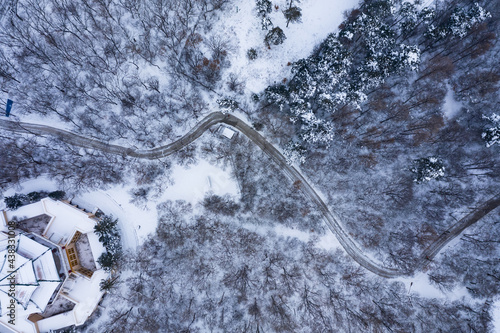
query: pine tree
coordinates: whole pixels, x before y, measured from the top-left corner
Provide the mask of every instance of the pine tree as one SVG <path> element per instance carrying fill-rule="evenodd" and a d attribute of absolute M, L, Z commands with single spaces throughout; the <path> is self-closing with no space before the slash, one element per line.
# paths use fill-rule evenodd
<path fill-rule="evenodd" d="M 105 271 L 110 271 L 115 265 L 118 259 L 119 258 L 115 255 L 109 252 L 103 252 L 97 261 Z"/>
<path fill-rule="evenodd" d="M 440 177 L 444 176 L 445 167 L 443 162 L 441 159 L 434 157 L 429 157 L 425 158 L 421 158 L 414 161 L 414 166 L 411 170 L 415 175 L 413 180 L 417 183 L 421 183 L 440 178 Z"/>
<path fill-rule="evenodd" d="M 216 100 L 216 102 L 219 106 L 221 110 L 221 112 L 225 113 L 232 112 L 239 107 L 239 106 L 238 102 L 228 98 L 224 98 Z"/>
<path fill-rule="evenodd" d="M 42 197 L 40 193 L 35 191 L 27 194 L 27 199 L 32 203 L 39 201 Z"/>
<path fill-rule="evenodd" d="M 257 51 L 254 48 L 250 48 L 247 52 L 247 56 L 249 60 L 253 60 L 257 59 L 258 55 Z"/>
<path fill-rule="evenodd" d="M 58 190 L 56 191 L 51 192 L 48 194 L 49 198 L 50 198 L 54 200 L 61 200 L 65 198 L 66 194 L 64 191 Z"/>
<path fill-rule="evenodd" d="M 258 0 L 256 1 L 256 5 L 257 11 L 259 16 L 265 17 L 267 14 L 272 12 L 272 5 L 271 1 L 267 0 Z"/>
<path fill-rule="evenodd" d="M 495 144 L 500 144 L 500 116 L 496 114 L 494 114 L 490 117 L 485 117 L 485 118 L 490 120 L 496 125 L 488 128 L 482 133 L 482 137 L 485 142 L 487 147 L 490 147 Z"/>
<path fill-rule="evenodd" d="M 122 253 L 121 237 L 117 227 L 118 220 L 106 215 L 98 221 L 94 227 L 94 231 L 98 236 L 100 241 L 106 249 L 106 252 L 102 254 L 100 258 L 99 258 L 101 266 L 106 267 L 105 265 L 110 265 L 109 268 L 121 257 Z"/>
<path fill-rule="evenodd" d="M 283 12 L 284 15 L 287 21 L 286 27 L 288 27 L 290 22 L 295 23 L 300 23 L 301 21 L 302 14 L 300 8 L 296 6 L 290 6 L 289 8 L 284 11 Z"/>
<path fill-rule="evenodd" d="M 94 227 L 94 231 L 98 236 L 101 243 L 105 246 L 109 243 L 111 238 L 117 234 L 118 234 L 117 228 L 117 224 L 118 220 L 112 218 L 114 217 L 106 215 L 98 221 Z"/>
<path fill-rule="evenodd" d="M 13 196 L 7 197 L 4 198 L 4 204 L 5 202 L 7 208 L 12 210 L 16 210 L 18 208 L 22 206 L 27 199 L 25 195 L 21 194 L 14 194 Z"/>
<path fill-rule="evenodd" d="M 264 40 L 267 46 L 270 46 L 270 44 L 277 45 L 282 44 L 286 38 L 286 37 L 283 31 L 280 27 L 276 27 L 269 31 Z"/>

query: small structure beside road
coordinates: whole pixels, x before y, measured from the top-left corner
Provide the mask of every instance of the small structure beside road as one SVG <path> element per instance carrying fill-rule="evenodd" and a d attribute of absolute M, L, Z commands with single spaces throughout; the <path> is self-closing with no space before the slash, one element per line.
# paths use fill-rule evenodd
<path fill-rule="evenodd" d="M 233 139 L 237 134 L 237 132 L 227 126 L 221 125 L 217 131 L 220 135 L 229 139 Z"/>

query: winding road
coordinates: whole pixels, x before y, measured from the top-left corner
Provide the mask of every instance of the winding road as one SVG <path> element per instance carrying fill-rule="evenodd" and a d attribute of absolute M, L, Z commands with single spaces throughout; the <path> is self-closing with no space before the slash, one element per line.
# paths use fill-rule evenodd
<path fill-rule="evenodd" d="M 56 137 L 69 144 L 85 148 L 91 148 L 113 154 L 153 160 L 167 156 L 183 148 L 196 140 L 212 126 L 221 123 L 228 125 L 238 130 L 254 143 L 277 164 L 280 170 L 293 182 L 299 181 L 301 190 L 321 212 L 328 227 L 337 238 L 345 250 L 358 264 L 377 275 L 388 278 L 411 275 L 416 271 L 423 269 L 447 244 L 469 226 L 473 224 L 500 205 L 500 193 L 477 208 L 438 237 L 421 255 L 412 269 L 404 270 L 387 267 L 366 256 L 359 247 L 343 228 L 339 220 L 329 209 L 325 203 L 301 173 L 291 165 L 287 164 L 285 157 L 259 133 L 243 121 L 235 116 L 214 111 L 203 119 L 186 134 L 179 139 L 167 145 L 147 150 L 137 150 L 117 145 L 110 144 L 94 139 L 79 135 L 75 133 L 43 125 L 9 121 L 0 121 L 0 128 L 17 133 L 40 135 L 48 134 Z"/>

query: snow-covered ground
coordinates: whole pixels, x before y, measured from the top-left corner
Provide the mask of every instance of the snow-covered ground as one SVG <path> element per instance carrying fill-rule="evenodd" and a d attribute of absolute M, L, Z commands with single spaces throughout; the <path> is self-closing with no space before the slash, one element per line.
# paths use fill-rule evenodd
<path fill-rule="evenodd" d="M 240 80 L 246 81 L 246 88 L 249 92 L 258 93 L 271 84 L 290 77 L 290 68 L 287 64 L 308 56 L 319 43 L 331 32 L 335 32 L 342 21 L 344 12 L 358 5 L 358 0 L 303 0 L 296 4 L 302 9 L 302 23 L 291 23 L 286 28 L 286 21 L 282 12 L 286 7 L 286 0 L 273 1 L 273 6 L 278 5 L 278 10 L 274 9 L 268 16 L 275 26 L 282 28 L 287 38 L 282 45 L 272 46 L 269 50 L 264 43 L 264 38 L 267 32 L 261 28 L 261 23 L 255 9 L 255 1 L 241 0 L 234 2 L 234 7 L 224 13 L 224 17 L 215 25 L 213 30 L 232 41 L 233 50 L 229 53 L 231 66 L 226 73 L 235 73 Z M 247 51 L 253 47 L 258 53 L 258 58 L 252 61 L 247 58 Z"/>
<path fill-rule="evenodd" d="M 130 202 L 131 198 L 129 193 L 133 187 L 129 185 L 118 185 L 105 190 L 93 191 L 79 194 L 71 199 L 73 203 L 89 211 L 99 208 L 106 214 L 111 214 L 118 219 L 124 243 L 127 248 L 134 249 L 144 241 L 150 233 L 155 231 L 157 224 L 156 204 L 168 200 L 184 200 L 194 205 L 205 197 L 209 193 L 220 195 L 228 194 L 239 200 L 239 189 L 237 184 L 231 176 L 229 169 L 224 170 L 201 159 L 198 164 L 190 166 L 188 169 L 174 164 L 172 177 L 175 183 L 164 190 L 162 195 L 149 201 L 145 207 L 138 207 Z M 17 192 L 26 194 L 33 191 L 53 191 L 59 188 L 55 182 L 45 177 L 27 181 L 4 192 L 4 196 L 10 196 Z M 16 215 L 23 215 L 23 206 L 16 211 Z M 1 200 L 0 209 L 5 207 Z"/>
<path fill-rule="evenodd" d="M 167 188 L 161 198 L 161 201 L 170 200 L 184 200 L 194 205 L 199 201 L 203 199 L 207 193 L 212 193 L 218 195 L 223 195 L 228 194 L 238 199 L 239 197 L 239 189 L 237 183 L 231 176 L 229 170 L 224 170 L 219 167 L 210 164 L 204 160 L 200 160 L 198 164 L 187 168 L 177 165 L 173 166 L 173 173 L 174 185 Z"/>
<path fill-rule="evenodd" d="M 445 102 L 443 106 L 443 111 L 446 119 L 450 120 L 456 116 L 462 107 L 462 103 L 455 100 L 454 96 L 454 92 L 449 84 L 447 84 L 447 93 L 445 97 Z"/>
<path fill-rule="evenodd" d="M 111 214 L 118 219 L 124 243 L 128 248 L 133 249 L 142 243 L 148 236 L 155 231 L 157 224 L 157 217 L 156 204 L 168 200 L 184 200 L 194 205 L 205 197 L 207 193 L 222 195 L 228 194 L 236 197 L 240 196 L 236 182 L 231 177 L 229 171 L 210 164 L 203 160 L 187 169 L 174 164 L 172 177 L 175 183 L 164 190 L 161 197 L 152 199 L 143 207 L 138 207 L 130 202 L 131 198 L 129 193 L 132 188 L 130 185 L 113 187 L 105 191 L 97 191 L 80 194 L 72 202 L 90 210 L 97 207 L 107 214 Z"/>
<path fill-rule="evenodd" d="M 493 305 L 493 309 L 491 314 L 493 318 L 493 323 L 494 327 L 493 332 L 500 333 L 500 299 L 497 299 Z"/>
<path fill-rule="evenodd" d="M 417 293 L 419 296 L 427 298 L 438 298 L 447 299 L 451 301 L 457 300 L 465 297 L 469 297 L 466 288 L 457 288 L 449 292 L 445 292 L 436 287 L 435 285 L 431 284 L 428 278 L 427 273 L 423 272 L 420 272 L 411 277 L 405 278 L 401 278 L 395 279 L 404 283 L 409 293 Z"/>

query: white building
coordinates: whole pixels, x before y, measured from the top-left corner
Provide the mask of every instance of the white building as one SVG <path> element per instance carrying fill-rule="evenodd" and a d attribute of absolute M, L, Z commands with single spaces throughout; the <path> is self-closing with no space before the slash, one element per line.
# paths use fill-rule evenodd
<path fill-rule="evenodd" d="M 21 207 L 15 211 L 0 211 L 0 332 L 46 332 L 73 325 L 82 325 L 96 308 L 103 295 L 100 289 L 100 281 L 108 278 L 109 274 L 104 271 L 96 261 L 105 250 L 93 231 L 96 220 L 93 215 L 77 208 L 68 203 L 45 198 L 38 202 Z"/>
<path fill-rule="evenodd" d="M 224 137 L 228 139 L 233 139 L 237 134 L 237 132 L 227 126 L 221 125 L 218 130 L 218 133 Z"/>

